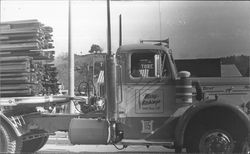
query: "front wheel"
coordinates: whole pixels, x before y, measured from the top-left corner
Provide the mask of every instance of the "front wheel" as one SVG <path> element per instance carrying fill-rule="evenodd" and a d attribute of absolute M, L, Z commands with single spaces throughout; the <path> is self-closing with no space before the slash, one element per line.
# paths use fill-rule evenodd
<path fill-rule="evenodd" d="M 201 137 L 199 143 L 199 152 L 204 153 L 233 153 L 235 145 L 233 138 L 230 133 L 227 132 L 223 130 L 219 129 L 212 129 L 214 130 L 205 131 Z"/>
<path fill-rule="evenodd" d="M 248 144 L 250 144 L 247 139 L 243 142 L 242 147 L 242 154 L 250 154 L 250 145 Z"/>
<path fill-rule="evenodd" d="M 248 141 L 241 136 L 237 135 L 237 133 L 231 133 L 234 131 L 228 131 L 224 129 L 199 129 L 194 132 L 193 131 L 191 136 L 188 141 L 187 143 L 186 141 L 186 149 L 188 153 L 209 153 L 207 154 L 214 153 L 226 154 L 231 153 L 244 153 L 244 154 L 249 152 L 249 145 Z"/>

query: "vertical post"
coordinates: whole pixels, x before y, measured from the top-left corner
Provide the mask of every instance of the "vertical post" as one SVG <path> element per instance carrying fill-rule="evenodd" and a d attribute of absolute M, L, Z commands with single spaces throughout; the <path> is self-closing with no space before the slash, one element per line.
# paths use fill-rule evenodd
<path fill-rule="evenodd" d="M 70 97 L 74 97 L 74 54 L 71 48 L 71 0 L 69 0 L 68 3 L 68 50 L 69 62 L 68 60 L 69 66 L 69 75 L 68 73 L 69 81 L 69 93 Z M 68 111 L 69 113 L 73 113 L 74 111 L 74 105 L 72 101 L 71 101 L 68 107 Z"/>
<path fill-rule="evenodd" d="M 107 0 L 107 52 L 108 56 L 111 56 L 112 52 L 111 54 L 111 30 L 110 15 L 110 0 Z"/>
<path fill-rule="evenodd" d="M 2 9 L 2 0 L 0 0 L 0 23 L 1 21 Z M 1 82 L 0 85 L 1 87 Z M 1 98 L 1 93 L 0 96 Z"/>
<path fill-rule="evenodd" d="M 1 21 L 1 17 L 2 11 L 1 13 L 2 7 L 2 0 L 0 0 L 0 23 Z"/>
<path fill-rule="evenodd" d="M 160 41 L 162 38 L 162 29 L 161 16 L 161 9 L 160 0 L 159 2 L 159 25 L 160 33 L 159 31 Z M 162 42 L 159 43 L 162 44 Z"/>
<path fill-rule="evenodd" d="M 115 58 L 111 51 L 111 34 L 110 15 L 110 0 L 107 0 L 107 54 L 105 66 L 105 79 L 106 93 L 107 111 L 107 119 L 111 121 L 116 121 L 117 119 L 117 112 L 116 93 L 116 77 Z"/>
<path fill-rule="evenodd" d="M 92 63 L 93 67 L 92 72 L 92 82 L 93 86 L 92 84 L 93 88 L 93 95 L 96 95 L 95 88 L 96 90 L 95 85 L 94 77 L 95 71 L 95 60 L 96 56 L 95 55 L 92 59 Z"/>
<path fill-rule="evenodd" d="M 122 44 L 122 16 L 120 13 L 119 18 L 119 46 L 123 45 Z"/>

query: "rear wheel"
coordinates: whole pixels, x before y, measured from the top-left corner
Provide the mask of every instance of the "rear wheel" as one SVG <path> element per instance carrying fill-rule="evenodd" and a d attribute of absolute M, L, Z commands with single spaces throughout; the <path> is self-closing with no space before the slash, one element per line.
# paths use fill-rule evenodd
<path fill-rule="evenodd" d="M 49 137 L 49 135 L 44 137 L 43 136 L 43 140 L 37 150 L 37 151 L 43 147 L 47 142 Z"/>
<path fill-rule="evenodd" d="M 9 129 L 2 123 L 1 122 L 0 129 L 0 153 L 19 153 L 21 148 L 21 142 L 17 142 L 20 140 L 12 134 L 10 129 Z"/>
<path fill-rule="evenodd" d="M 0 129 L 0 153 L 5 153 L 6 152 L 7 154 L 8 150 L 9 143 L 10 141 L 8 140 L 10 140 L 7 132 L 3 127 L 1 124 Z"/>
<path fill-rule="evenodd" d="M 42 148 L 46 143 L 48 139 L 49 135 L 45 135 L 47 136 L 44 136 L 30 140 L 26 141 L 23 142 L 23 144 L 21 152 L 28 152 L 30 153 L 35 152 Z M 37 135 L 37 132 L 36 133 Z"/>

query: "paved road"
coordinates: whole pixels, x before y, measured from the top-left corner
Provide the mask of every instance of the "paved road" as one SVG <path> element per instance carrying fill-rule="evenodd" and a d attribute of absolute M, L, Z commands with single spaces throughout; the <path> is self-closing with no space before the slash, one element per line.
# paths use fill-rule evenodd
<path fill-rule="evenodd" d="M 153 146 L 148 148 L 141 146 L 131 146 L 127 148 L 122 150 L 118 150 L 112 145 L 69 145 L 57 144 L 59 145 L 51 144 L 46 144 L 42 149 L 37 152 L 37 154 L 54 153 L 62 154 L 65 153 L 107 153 L 127 153 L 125 154 L 143 153 L 166 153 L 173 152 L 173 150 L 169 150 L 165 148 L 157 146 Z"/>
<path fill-rule="evenodd" d="M 68 153 L 66 154 L 73 153 L 91 153 L 89 154 L 96 153 L 122 153 L 131 154 L 144 153 L 142 154 L 149 153 L 158 153 L 156 154 L 163 153 L 168 153 L 173 152 L 175 151 L 159 146 L 152 146 L 148 148 L 144 146 L 130 146 L 125 149 L 121 150 L 116 149 L 113 145 L 71 145 L 67 137 L 67 133 L 59 132 L 57 132 L 55 136 L 50 136 L 50 137 L 46 145 L 36 153 L 39 154 L 59 154 Z M 118 145 L 119 148 L 121 148 L 121 145 Z"/>

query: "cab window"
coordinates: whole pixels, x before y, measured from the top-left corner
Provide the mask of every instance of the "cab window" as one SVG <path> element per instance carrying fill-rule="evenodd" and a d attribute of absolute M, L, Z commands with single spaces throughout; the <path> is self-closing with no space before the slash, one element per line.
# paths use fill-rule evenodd
<path fill-rule="evenodd" d="M 131 57 L 131 76 L 134 77 L 145 77 L 143 78 L 150 77 L 154 77 L 154 53 L 133 53 Z"/>
<path fill-rule="evenodd" d="M 159 54 L 156 53 L 158 52 L 141 52 L 139 53 L 133 53 L 131 56 L 131 77 L 134 78 L 149 78 L 163 76 L 163 73 L 166 74 L 166 64 L 168 64 L 164 61 L 166 61 L 166 56 L 162 55 L 160 56 L 161 58 L 159 59 Z M 159 60 L 156 59 L 157 56 Z"/>

